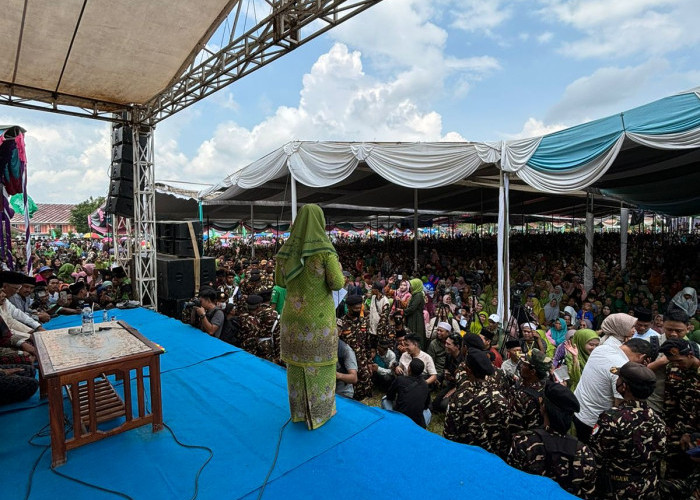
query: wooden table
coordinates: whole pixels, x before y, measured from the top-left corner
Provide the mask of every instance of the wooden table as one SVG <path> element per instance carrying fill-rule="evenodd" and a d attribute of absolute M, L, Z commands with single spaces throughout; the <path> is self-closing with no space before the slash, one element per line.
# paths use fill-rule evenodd
<path fill-rule="evenodd" d="M 48 396 L 53 468 L 65 463 L 68 450 L 150 423 L 155 433 L 163 428 L 159 356 L 163 351 L 124 321 L 96 323 L 94 335 L 70 334 L 68 328 L 34 332 L 40 375 L 40 397 Z M 71 401 L 73 437 L 66 440 L 64 426 L 63 386 Z M 150 394 L 151 412 L 147 413 L 145 404 L 144 367 L 148 367 L 148 377 L 150 381 Z M 123 399 L 118 394 L 107 377 L 111 375 L 123 382 Z M 131 371 L 135 371 L 136 395 L 138 414 L 134 415 Z M 115 426 L 106 430 L 98 428 L 98 424 L 116 419 Z"/>

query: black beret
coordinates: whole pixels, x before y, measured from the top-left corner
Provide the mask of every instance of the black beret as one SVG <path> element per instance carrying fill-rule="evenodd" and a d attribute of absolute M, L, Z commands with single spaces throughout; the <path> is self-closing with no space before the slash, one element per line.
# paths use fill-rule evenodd
<path fill-rule="evenodd" d="M 359 295 L 348 295 L 346 299 L 346 304 L 349 306 L 360 304 L 363 302 L 362 297 Z"/>
<path fill-rule="evenodd" d="M 468 353 L 466 358 L 466 362 L 468 366 L 477 378 L 483 378 L 488 375 L 495 373 L 495 369 L 488 355 L 483 351 L 471 349 Z"/>
<path fill-rule="evenodd" d="M 31 285 L 36 285 L 36 277 L 32 276 L 28 276 L 24 275 L 24 284 Z"/>
<path fill-rule="evenodd" d="M 248 277 L 248 281 L 251 282 L 259 282 L 260 280 L 260 275 L 258 274 L 252 274 Z"/>
<path fill-rule="evenodd" d="M 259 260 L 257 259 L 252 259 L 250 263 L 251 265 L 255 265 L 259 264 Z"/>
<path fill-rule="evenodd" d="M 256 305 L 260 304 L 263 300 L 261 296 L 253 294 L 248 296 L 246 301 L 248 305 Z"/>
<path fill-rule="evenodd" d="M 482 351 L 485 350 L 485 346 L 481 338 L 477 335 L 470 333 L 466 333 L 463 338 L 463 342 L 467 347 Z"/>
<path fill-rule="evenodd" d="M 656 382 L 656 375 L 652 370 L 640 363 L 629 361 L 621 367 L 611 367 L 610 372 L 617 375 L 621 378 L 627 381 L 641 385 L 646 385 L 655 386 Z"/>
<path fill-rule="evenodd" d="M 548 382 L 545 387 L 544 393 L 544 397 L 547 401 L 555 406 L 565 413 L 572 414 L 580 411 L 580 406 L 578 400 L 571 390 L 561 384 L 552 382 Z"/>

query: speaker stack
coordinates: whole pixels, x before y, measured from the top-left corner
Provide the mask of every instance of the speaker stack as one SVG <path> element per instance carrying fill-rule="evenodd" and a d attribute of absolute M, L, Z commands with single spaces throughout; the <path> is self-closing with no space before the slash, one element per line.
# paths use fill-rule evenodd
<path fill-rule="evenodd" d="M 156 223 L 157 274 L 158 308 L 161 313 L 179 319 L 185 302 L 193 297 L 195 293 L 195 279 L 194 272 L 196 259 L 188 224 L 175 222 Z M 202 256 L 199 260 L 200 287 L 205 284 L 216 280 L 215 271 L 215 258 Z M 192 222 L 197 247 L 200 257 L 203 250 L 202 227 L 201 222 Z"/>
<path fill-rule="evenodd" d="M 112 149 L 110 173 L 110 182 L 105 212 L 129 218 L 134 218 L 133 183 L 134 178 L 133 155 L 133 142 L 132 127 L 121 124 L 114 124 L 112 130 Z"/>

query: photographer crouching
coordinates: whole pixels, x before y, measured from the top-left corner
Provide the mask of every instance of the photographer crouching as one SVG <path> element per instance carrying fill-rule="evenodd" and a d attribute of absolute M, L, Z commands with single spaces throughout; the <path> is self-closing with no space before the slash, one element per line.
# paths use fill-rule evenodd
<path fill-rule="evenodd" d="M 225 318 L 224 311 L 217 307 L 216 303 L 218 295 L 217 291 L 210 287 L 206 286 L 201 288 L 197 299 L 192 300 L 191 324 L 206 333 L 217 338 L 220 337 Z"/>

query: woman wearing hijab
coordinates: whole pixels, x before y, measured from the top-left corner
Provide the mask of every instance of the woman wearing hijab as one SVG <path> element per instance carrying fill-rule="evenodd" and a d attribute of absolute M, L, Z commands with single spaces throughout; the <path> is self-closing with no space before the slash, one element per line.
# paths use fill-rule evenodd
<path fill-rule="evenodd" d="M 405 324 L 412 334 L 418 336 L 421 340 L 421 349 L 425 351 L 427 347 L 426 342 L 425 324 L 424 322 L 423 311 L 425 303 L 423 291 L 423 283 L 419 278 L 410 280 L 410 287 L 411 297 L 407 306 L 404 311 L 405 313 Z"/>
<path fill-rule="evenodd" d="M 411 296 L 410 285 L 408 280 L 402 280 L 399 284 L 397 290 L 395 290 L 393 298 L 394 298 L 392 305 L 392 311 L 398 309 L 405 309 L 410 301 Z"/>
<path fill-rule="evenodd" d="M 637 318 L 625 313 L 612 313 L 603 322 L 601 326 L 602 334 L 600 345 L 607 344 L 619 347 L 632 337 L 635 332 L 635 326 Z"/>
<path fill-rule="evenodd" d="M 74 283 L 74 278 L 73 280 L 72 274 L 75 268 L 74 264 L 66 263 L 61 266 L 56 276 L 64 283 L 70 284 Z"/>
<path fill-rule="evenodd" d="M 674 296 L 671 301 L 671 304 L 680 308 L 691 318 L 695 315 L 698 305 L 697 293 L 695 289 L 691 287 L 685 287 Z"/>
<path fill-rule="evenodd" d="M 559 301 L 554 293 L 549 293 L 549 300 L 548 304 L 544 308 L 545 324 L 553 324 L 553 322 L 559 319 L 560 315 L 560 310 Z"/>
<path fill-rule="evenodd" d="M 548 341 L 557 347 L 565 341 L 568 330 L 567 324 L 563 319 L 559 318 L 558 320 L 554 322 L 551 328 L 547 331 L 546 336 Z"/>
<path fill-rule="evenodd" d="M 322 209 L 316 205 L 308 204 L 301 208 L 293 225 L 288 239 L 280 249 L 276 259 L 275 285 L 288 289 L 280 324 L 280 336 L 281 358 L 286 362 L 291 418 L 293 422 L 305 421 L 309 430 L 319 428 L 335 414 L 336 365 L 338 353 L 338 335 L 335 316 L 335 309 L 331 291 L 342 288 L 344 279 L 336 251 L 325 232 L 325 219 Z"/>
<path fill-rule="evenodd" d="M 575 332 L 570 342 L 565 343 L 566 354 L 564 360 L 568 370 L 569 378 L 567 385 L 572 392 L 575 389 L 581 377 L 581 374 L 592 351 L 601 343 L 597 333 L 593 330 L 589 329 L 582 329 Z"/>

